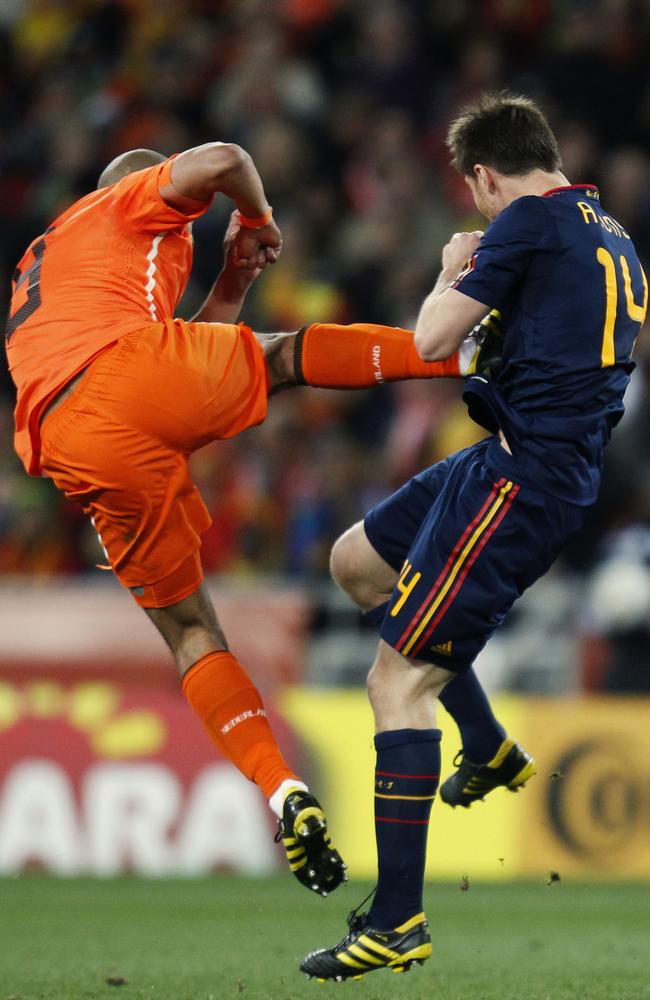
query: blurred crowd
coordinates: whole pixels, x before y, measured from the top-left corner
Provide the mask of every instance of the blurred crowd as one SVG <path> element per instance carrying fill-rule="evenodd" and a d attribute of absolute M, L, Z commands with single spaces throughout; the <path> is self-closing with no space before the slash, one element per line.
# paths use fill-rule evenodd
<path fill-rule="evenodd" d="M 284 257 L 255 285 L 241 317 L 258 330 L 295 329 L 313 320 L 371 321 L 410 326 L 437 273 L 441 247 L 454 230 L 481 228 L 466 187 L 450 170 L 444 139 L 447 123 L 462 103 L 486 89 L 511 88 L 540 99 L 556 132 L 569 179 L 599 183 L 606 209 L 627 228 L 650 269 L 650 3 L 646 0 L 279 0 L 2 0 L 0 7 L 0 310 L 7 312 L 10 273 L 27 244 L 57 214 L 94 187 L 102 166 L 123 149 L 144 146 L 170 153 L 213 139 L 238 142 L 253 155 L 284 236 Z M 329 549 L 335 536 L 416 470 L 481 435 L 466 417 L 458 383 L 409 383 L 351 394 L 300 389 L 274 398 L 266 424 L 237 438 L 205 449 L 193 459 L 195 475 L 215 522 L 205 539 L 204 560 L 208 573 L 278 573 L 312 581 L 326 576 Z M 648 433 L 650 337 L 640 337 L 626 416 L 609 451 L 603 493 L 585 532 L 556 570 L 566 587 L 585 595 L 578 611 L 593 642 L 584 671 L 590 685 L 607 686 L 623 636 L 639 631 L 647 665 L 650 600 L 650 437 Z M 0 375 L 0 569 L 6 574 L 89 573 L 100 559 L 94 535 L 79 511 L 61 499 L 47 482 L 26 477 L 12 451 L 13 388 L 5 368 Z M 224 198 L 195 225 L 195 268 L 179 313 L 189 317 L 202 301 L 221 264 L 221 240 L 230 206 Z M 634 594 L 611 621 L 612 594 Z"/>

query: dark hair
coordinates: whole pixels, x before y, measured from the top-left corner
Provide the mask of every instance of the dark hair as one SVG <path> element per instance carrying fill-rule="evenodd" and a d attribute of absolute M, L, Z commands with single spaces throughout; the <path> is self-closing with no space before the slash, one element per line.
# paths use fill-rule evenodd
<path fill-rule="evenodd" d="M 477 101 L 464 107 L 450 125 L 446 141 L 452 155 L 452 163 L 461 174 L 472 177 L 475 163 L 491 167 L 506 175 L 522 175 L 536 169 L 555 173 L 562 165 L 556 140 L 541 109 L 528 98 L 504 91 L 500 93 L 482 95 Z"/>

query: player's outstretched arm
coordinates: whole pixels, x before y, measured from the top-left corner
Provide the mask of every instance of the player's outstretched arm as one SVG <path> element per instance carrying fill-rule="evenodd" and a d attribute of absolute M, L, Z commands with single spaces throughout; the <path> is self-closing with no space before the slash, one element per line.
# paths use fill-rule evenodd
<path fill-rule="evenodd" d="M 471 266 L 471 259 L 484 233 L 477 231 L 470 233 L 456 233 L 444 248 L 442 256 L 442 270 L 432 291 L 423 303 L 416 323 L 415 336 L 415 345 L 421 359 L 433 362 L 447 358 L 457 351 L 470 332 L 490 311 L 489 307 L 451 287 L 459 278 L 465 267 Z"/>

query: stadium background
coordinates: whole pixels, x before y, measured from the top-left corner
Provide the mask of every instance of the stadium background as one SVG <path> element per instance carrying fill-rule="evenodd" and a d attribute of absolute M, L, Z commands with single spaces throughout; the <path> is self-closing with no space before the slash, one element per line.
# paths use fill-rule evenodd
<path fill-rule="evenodd" d="M 25 246 L 59 211 L 92 188 L 104 163 L 126 148 L 145 145 L 169 153 L 212 139 L 238 142 L 253 155 L 284 236 L 283 261 L 255 285 L 242 317 L 258 330 L 293 329 L 316 319 L 411 324 L 437 273 L 441 247 L 452 231 L 482 227 L 462 182 L 449 169 L 443 139 L 456 107 L 484 89 L 511 87 L 541 100 L 557 133 L 568 178 L 599 183 L 605 207 L 631 233 L 647 270 L 650 266 L 650 4 L 641 1 L 408 0 L 3 0 L 0 4 L 0 310 L 7 311 L 10 275 Z M 254 790 L 216 756 L 180 697 L 162 642 L 116 583 L 94 567 L 101 557 L 90 525 L 45 482 L 26 477 L 12 450 L 13 388 L 3 366 L 0 381 L 0 872 L 9 875 L 36 867 L 57 874 L 206 874 L 221 869 L 260 876 L 283 865 L 271 841 L 272 823 Z M 266 425 L 195 455 L 192 467 L 215 522 L 204 543 L 204 561 L 230 641 L 266 695 L 285 749 L 306 771 L 329 808 L 334 831 L 355 876 L 372 878 L 374 855 L 371 827 L 371 719 L 361 687 L 376 639 L 327 579 L 328 548 L 339 533 L 417 469 L 476 439 L 453 382 L 411 383 L 356 393 L 299 390 L 274 399 Z M 522 796 L 503 796 L 463 816 L 436 806 L 428 874 L 452 880 L 530 878 L 650 878 L 647 699 L 650 688 L 650 337 L 640 337 L 625 418 L 608 450 L 603 490 L 585 532 L 548 576 L 522 600 L 481 658 L 479 669 L 511 730 L 536 753 L 541 775 Z M 213 210 L 195 224 L 195 268 L 180 313 L 191 316 L 219 269 L 228 201 L 219 198 Z M 445 773 L 458 744 L 453 726 L 445 719 Z"/>

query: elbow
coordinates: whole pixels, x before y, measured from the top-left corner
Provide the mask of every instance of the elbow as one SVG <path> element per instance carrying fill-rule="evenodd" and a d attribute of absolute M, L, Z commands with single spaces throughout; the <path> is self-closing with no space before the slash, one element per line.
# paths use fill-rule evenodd
<path fill-rule="evenodd" d="M 414 346 L 421 360 L 426 362 L 437 361 L 449 356 L 445 351 L 445 341 L 444 316 L 441 316 L 436 301 L 432 301 L 431 297 L 425 301 L 417 319 L 414 332 Z"/>
<path fill-rule="evenodd" d="M 430 361 L 429 352 L 430 348 L 429 339 L 417 324 L 414 334 L 414 345 L 420 359 L 424 361 Z"/>
<path fill-rule="evenodd" d="M 249 154 L 238 145 L 227 143 L 214 143 L 211 151 L 209 168 L 209 172 L 213 181 L 217 185 L 228 177 L 233 176 L 242 171 L 250 160 Z"/>
<path fill-rule="evenodd" d="M 421 360 L 427 362 L 437 361 L 448 357 L 452 350 L 447 350 L 446 346 L 442 340 L 430 330 L 425 329 L 418 322 L 414 334 L 414 346 Z"/>

